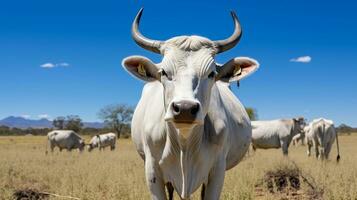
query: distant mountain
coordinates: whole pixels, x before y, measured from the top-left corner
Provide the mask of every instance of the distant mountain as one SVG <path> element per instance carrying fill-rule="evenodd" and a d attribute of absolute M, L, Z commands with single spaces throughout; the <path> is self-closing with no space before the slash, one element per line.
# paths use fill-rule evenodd
<path fill-rule="evenodd" d="M 51 128 L 52 126 L 52 122 L 46 119 L 32 120 L 34 119 L 28 119 L 21 117 L 10 116 L 1 120 L 0 121 L 0 125 L 4 125 L 9 127 L 24 128 L 30 128 L 28 127 L 37 128 Z"/>
<path fill-rule="evenodd" d="M 345 124 L 341 124 L 341 125 L 337 127 L 337 131 L 341 133 L 350 133 L 354 132 L 355 133 L 357 132 L 357 128 L 354 128 L 349 126 Z"/>
<path fill-rule="evenodd" d="M 44 118 L 42 119 L 36 120 L 32 119 L 28 119 L 21 117 L 10 116 L 1 120 L 0 121 L 0 126 L 2 125 L 4 126 L 20 128 L 52 128 L 52 121 L 49 120 Z M 83 122 L 84 126 L 84 127 L 97 128 L 102 128 L 104 127 L 104 123 L 96 122 Z"/>

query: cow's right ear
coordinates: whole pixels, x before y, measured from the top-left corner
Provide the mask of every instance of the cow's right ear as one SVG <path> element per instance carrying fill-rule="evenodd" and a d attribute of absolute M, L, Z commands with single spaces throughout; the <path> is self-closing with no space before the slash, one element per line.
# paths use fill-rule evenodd
<path fill-rule="evenodd" d="M 138 78 L 147 82 L 158 80 L 159 80 L 159 73 L 158 75 L 159 68 L 149 59 L 145 57 L 139 56 L 130 56 L 122 60 L 122 65 L 129 73 Z"/>

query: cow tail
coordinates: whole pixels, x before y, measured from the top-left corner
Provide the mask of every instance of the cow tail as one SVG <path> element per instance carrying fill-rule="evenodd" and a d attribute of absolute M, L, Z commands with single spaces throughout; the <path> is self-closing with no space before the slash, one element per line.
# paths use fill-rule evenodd
<path fill-rule="evenodd" d="M 337 146 L 336 144 L 337 148 L 337 158 L 336 159 L 338 163 L 340 159 L 340 157 L 339 144 L 338 137 L 338 133 L 339 132 L 335 131 L 336 142 Z"/>

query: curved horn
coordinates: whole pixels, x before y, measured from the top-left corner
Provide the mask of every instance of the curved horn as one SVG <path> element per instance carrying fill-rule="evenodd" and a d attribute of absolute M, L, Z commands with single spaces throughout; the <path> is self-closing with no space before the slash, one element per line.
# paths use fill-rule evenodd
<path fill-rule="evenodd" d="M 235 30 L 234 28 L 234 33 L 228 38 L 224 40 L 222 40 L 214 41 L 215 45 L 217 49 L 217 54 L 228 50 L 234 47 L 239 41 L 242 35 L 242 29 L 239 22 L 238 17 L 237 17 L 235 12 L 231 10 L 231 14 L 234 22 Z"/>
<path fill-rule="evenodd" d="M 139 25 L 141 17 L 143 10 L 143 8 L 141 8 L 136 16 L 132 25 L 132 36 L 136 43 L 143 48 L 147 50 L 151 51 L 155 53 L 159 53 L 160 55 L 160 47 L 162 43 L 161 41 L 153 40 L 147 38 L 142 35 L 139 30 Z"/>

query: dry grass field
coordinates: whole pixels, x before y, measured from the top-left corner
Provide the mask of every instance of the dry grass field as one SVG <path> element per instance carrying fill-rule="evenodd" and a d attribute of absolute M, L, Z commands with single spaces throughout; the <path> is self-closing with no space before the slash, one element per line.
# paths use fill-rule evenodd
<path fill-rule="evenodd" d="M 34 136 L 5 137 L 0 137 L 0 200 L 12 199 L 15 191 L 28 189 L 91 200 L 128 199 L 149 199 L 149 194 L 145 184 L 143 162 L 139 157 L 129 139 L 123 139 L 119 140 L 117 149 L 113 152 L 108 151 L 102 152 L 95 151 L 91 153 L 85 152 L 80 154 L 76 151 L 69 153 L 65 151 L 59 153 L 57 148 L 54 154 L 45 155 L 46 143 L 46 137 Z M 304 146 L 295 147 L 291 145 L 288 159 L 284 159 L 280 150 L 259 150 L 253 154 L 248 155 L 239 165 L 227 172 L 221 199 L 328 199 L 357 199 L 357 135 L 355 136 L 340 136 L 341 160 L 339 164 L 335 163 L 336 149 L 334 145 L 329 162 L 322 162 L 306 156 L 306 150 Z M 269 192 L 269 183 L 265 182 L 266 172 L 277 170 L 281 168 L 294 168 L 296 164 L 302 175 L 300 189 L 294 192 L 287 190 L 278 193 L 275 187 L 273 193 Z M 313 195 L 307 195 L 312 186 L 317 192 Z M 192 199 L 198 199 L 198 191 Z M 55 196 L 48 199 L 60 199 Z"/>

